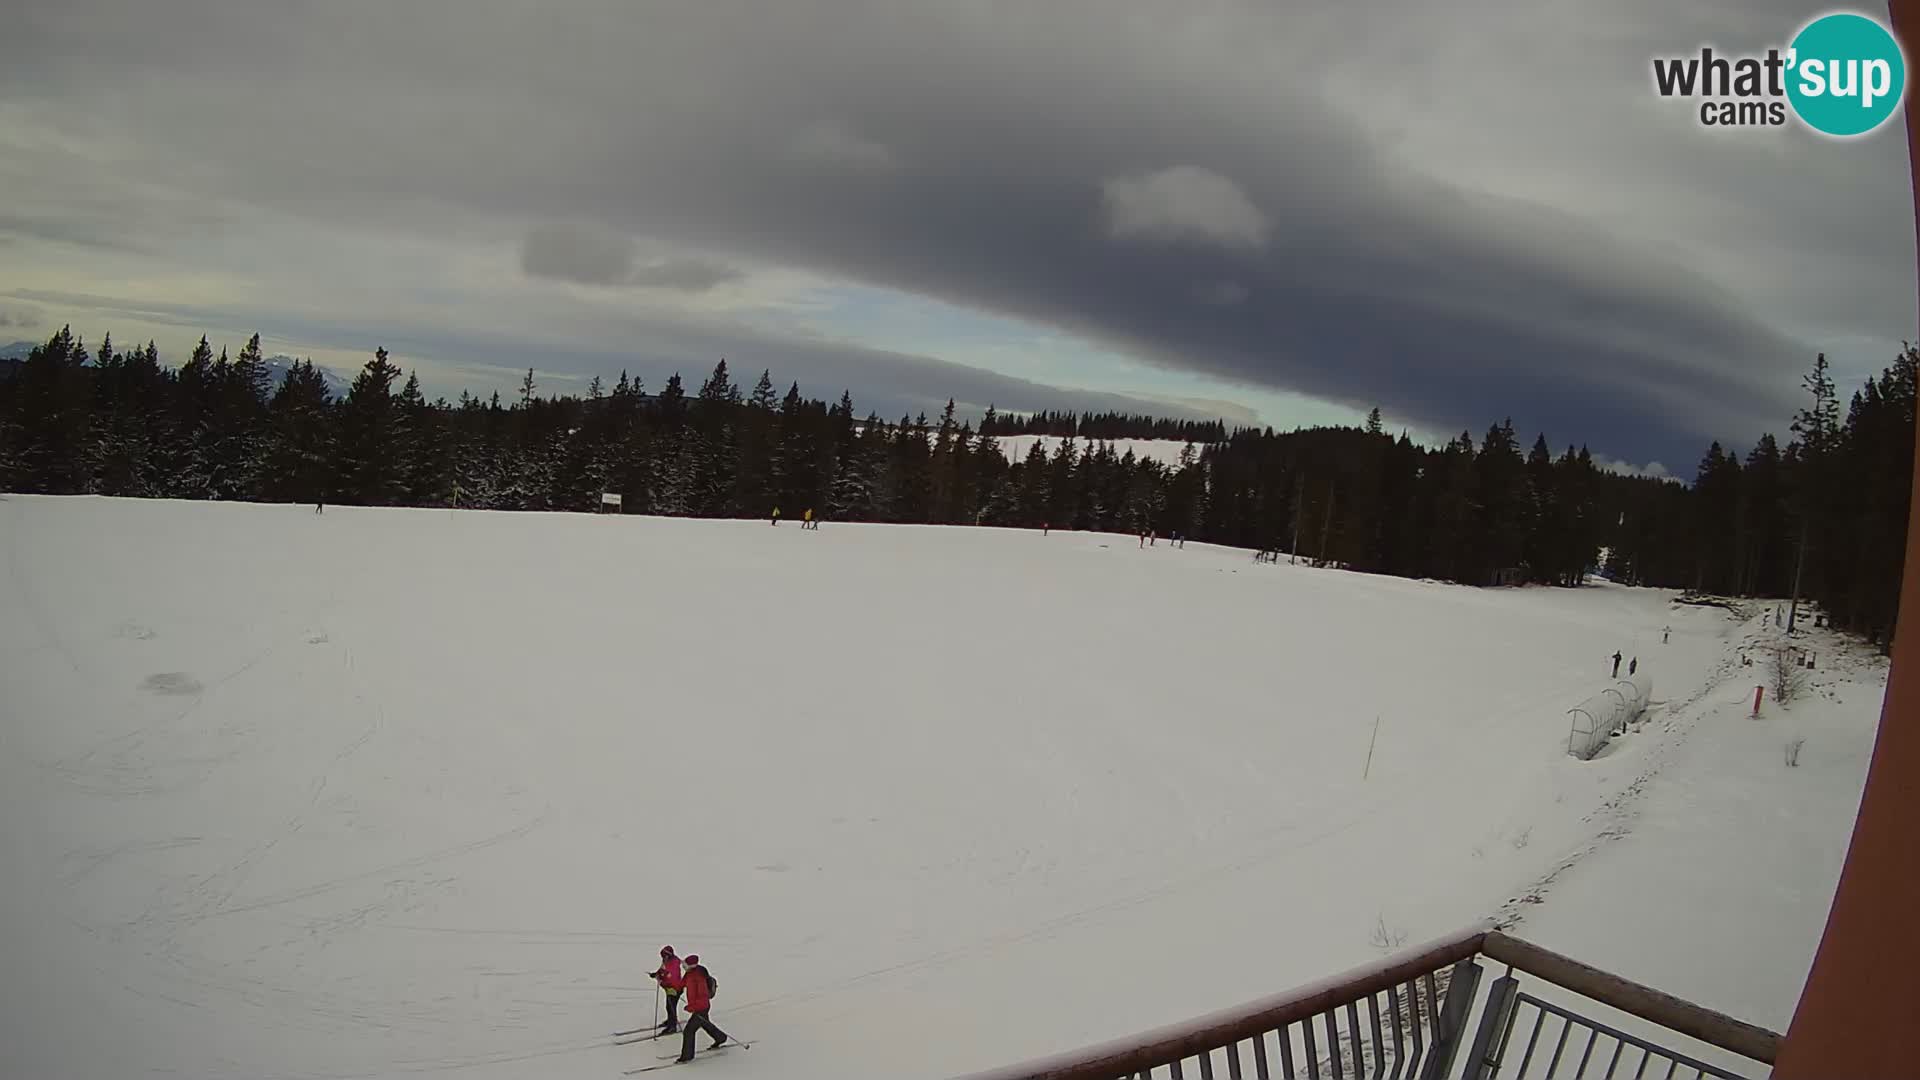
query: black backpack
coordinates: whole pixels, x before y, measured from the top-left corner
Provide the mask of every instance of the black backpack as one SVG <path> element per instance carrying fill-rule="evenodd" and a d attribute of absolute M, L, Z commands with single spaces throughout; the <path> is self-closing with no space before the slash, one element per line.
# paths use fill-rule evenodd
<path fill-rule="evenodd" d="M 712 975 L 710 971 L 705 971 L 706 976 L 709 987 L 709 997 L 711 998 L 717 994 L 717 979 Z"/>

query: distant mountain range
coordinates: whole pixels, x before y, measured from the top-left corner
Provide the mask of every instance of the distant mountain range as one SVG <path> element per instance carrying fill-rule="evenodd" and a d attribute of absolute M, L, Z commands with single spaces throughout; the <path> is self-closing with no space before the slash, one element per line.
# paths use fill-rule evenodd
<path fill-rule="evenodd" d="M 266 359 L 266 365 L 271 375 L 271 386 L 277 389 L 284 381 L 297 358 L 282 354 L 278 354 Z M 350 387 L 350 382 L 342 378 L 326 367 L 316 365 L 332 399 L 337 401 L 345 398 Z"/>
<path fill-rule="evenodd" d="M 44 343 L 23 340 L 0 345 L 0 378 L 10 377 L 32 351 Z M 283 383 L 297 358 L 280 354 L 265 359 L 270 375 L 270 387 L 275 390 Z M 316 365 L 333 400 L 345 399 L 351 383 L 327 368 Z M 168 363 L 163 355 L 162 364 Z"/>

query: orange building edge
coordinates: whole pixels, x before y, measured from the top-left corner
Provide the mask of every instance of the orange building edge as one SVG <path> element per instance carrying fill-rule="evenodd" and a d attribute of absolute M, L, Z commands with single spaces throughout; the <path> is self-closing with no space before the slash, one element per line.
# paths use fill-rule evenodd
<path fill-rule="evenodd" d="M 1920 1013 L 1920 849 L 1920 553 L 1920 468 L 1915 469 L 1897 627 L 1891 650 L 1892 663 L 1873 755 L 1843 872 L 1812 968 L 1771 1074 L 1780 1080 L 1826 1080 L 1920 1075 L 1914 1056 L 1913 1026 Z M 1920 0 L 1891 0 L 1892 28 L 1911 64 L 1920 53 L 1910 42 L 1920 42 Z M 1916 125 L 1911 65 L 1904 114 L 1909 150 L 1909 180 L 1920 173 L 1920 126 Z M 1915 194 L 1916 229 L 1920 232 L 1920 193 Z"/>

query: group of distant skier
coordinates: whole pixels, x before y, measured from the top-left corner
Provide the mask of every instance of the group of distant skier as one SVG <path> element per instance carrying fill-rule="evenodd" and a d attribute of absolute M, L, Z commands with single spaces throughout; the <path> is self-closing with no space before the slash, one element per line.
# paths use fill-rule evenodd
<path fill-rule="evenodd" d="M 1611 655 L 1612 669 L 1612 677 L 1618 680 L 1623 654 L 1617 648 L 1615 653 Z M 1637 673 L 1638 658 L 1634 656 L 1628 662 L 1628 674 L 1630 678 Z M 1662 628 L 1662 645 L 1669 643 L 1671 631 L 1670 626 Z"/>
<path fill-rule="evenodd" d="M 670 944 L 660 949 L 661 964 L 655 971 L 649 973 L 665 996 L 668 1017 L 658 1028 L 658 1035 L 668 1035 L 682 1030 L 679 1015 L 680 1000 L 685 995 L 688 1015 L 684 1030 L 681 1053 L 676 1061 L 685 1062 L 694 1059 L 697 1033 L 704 1030 L 714 1038 L 708 1049 L 717 1049 L 729 1041 L 729 1037 L 709 1019 L 713 996 L 717 990 L 717 982 L 696 954 L 689 954 L 683 963 Z"/>
<path fill-rule="evenodd" d="M 801 528 L 805 530 L 817 530 L 819 522 L 815 517 L 813 509 L 809 508 L 804 513 Z M 782 514 L 780 508 L 776 506 L 772 510 L 770 518 L 770 524 L 777 527 L 780 522 Z"/>

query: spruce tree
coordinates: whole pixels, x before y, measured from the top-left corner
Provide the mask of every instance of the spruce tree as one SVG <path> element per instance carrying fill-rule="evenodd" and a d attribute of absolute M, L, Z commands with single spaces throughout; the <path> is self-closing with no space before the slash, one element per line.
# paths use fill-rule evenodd
<path fill-rule="evenodd" d="M 879 518 L 876 503 L 879 473 L 887 452 L 888 433 L 885 425 L 876 414 L 870 413 L 862 424 L 856 426 L 852 420 L 852 405 L 849 393 L 843 393 L 837 438 L 842 448 L 839 458 L 839 467 L 829 494 L 829 506 L 834 519 L 871 521 Z"/>
<path fill-rule="evenodd" d="M 1473 463 L 1476 482 L 1475 497 L 1479 510 L 1474 550 L 1468 554 L 1474 565 L 1469 583 L 1486 584 L 1494 572 L 1519 566 L 1525 526 L 1524 463 L 1520 454 L 1510 418 L 1490 428 Z"/>
<path fill-rule="evenodd" d="M 793 507 L 802 513 L 807 509 L 815 509 L 816 515 L 825 508 L 821 494 L 828 476 L 821 476 L 821 466 L 807 422 L 804 402 L 795 381 L 790 387 L 779 407 L 770 466 L 769 499 L 785 507 Z"/>
<path fill-rule="evenodd" d="M 68 494 L 87 492 L 92 481 L 91 396 L 85 364 L 89 358 L 82 342 L 66 325 L 44 344 L 31 350 L 17 377 L 14 467 L 22 476 L 24 489 L 30 492 Z"/>
<path fill-rule="evenodd" d="M 1559 555 L 1562 544 L 1558 518 L 1557 479 L 1553 458 L 1543 433 L 1538 435 L 1526 459 L 1525 474 L 1525 535 L 1522 558 L 1534 582 L 1555 582 L 1560 576 Z"/>
<path fill-rule="evenodd" d="M 693 487 L 694 475 L 692 446 L 686 423 L 687 403 L 680 374 L 676 372 L 668 380 L 653 404 L 658 433 L 652 444 L 648 468 L 654 511 L 674 517 L 694 513 Z"/>
<path fill-rule="evenodd" d="M 224 349 L 212 368 L 213 402 L 206 416 L 204 458 L 208 467 L 208 495 L 221 499 L 253 499 L 261 495 L 261 476 L 267 464 L 268 450 L 265 414 L 270 377 L 260 347 L 259 334 L 254 333 L 236 359 L 229 363 Z"/>
<path fill-rule="evenodd" d="M 1794 478 L 1800 533 L 1796 543 L 1795 567 L 1787 625 L 1789 632 L 1797 628 L 1799 601 L 1804 586 L 1811 586 L 1816 593 L 1824 591 L 1820 573 L 1823 560 L 1832 560 L 1837 546 L 1825 543 L 1823 535 L 1835 520 L 1831 499 L 1837 491 L 1837 452 L 1840 436 L 1836 390 L 1824 352 L 1818 355 L 1809 373 L 1802 380 L 1802 387 L 1813 399 L 1810 405 L 1798 410 L 1790 428 L 1798 438 L 1798 467 L 1789 474 Z"/>
<path fill-rule="evenodd" d="M 729 418 L 734 434 L 732 450 L 734 495 L 731 508 L 736 516 L 753 517 L 766 513 L 782 501 L 780 489 L 781 477 L 777 476 L 775 459 L 779 434 L 776 429 L 775 398 L 769 371 L 764 370 L 742 410 L 731 410 L 734 414 Z"/>
<path fill-rule="evenodd" d="M 402 478 L 397 411 L 390 387 L 400 370 L 388 360 L 387 350 L 379 347 L 353 382 L 342 409 L 334 497 L 342 502 L 377 506 L 393 504 L 402 493 Z"/>
<path fill-rule="evenodd" d="M 123 354 L 112 352 L 108 342 L 103 341 L 103 356 L 96 361 L 97 373 L 93 428 L 98 491 L 106 495 L 148 497 L 166 494 L 164 448 L 173 441 L 168 405 L 168 374 L 159 367 L 157 351 L 150 340 L 145 349 L 137 347 Z"/>
<path fill-rule="evenodd" d="M 1016 480 L 1018 491 L 1019 524 L 1029 528 L 1051 523 L 1066 528 L 1065 523 L 1055 523 L 1051 516 L 1051 492 L 1048 459 L 1042 440 L 1036 439 L 1030 446 L 1027 454 L 1020 466 Z"/>
<path fill-rule="evenodd" d="M 947 402 L 935 431 L 928 464 L 929 520 L 941 524 L 950 524 L 960 520 L 962 510 L 958 502 L 960 478 L 954 443 L 958 427 L 955 418 L 955 401 L 950 398 Z"/>
<path fill-rule="evenodd" d="M 731 507 L 737 463 L 735 411 L 741 402 L 740 391 L 729 375 L 726 361 L 721 359 L 708 379 L 702 386 L 693 405 L 689 435 L 690 493 L 693 513 L 699 516 L 725 516 Z"/>
<path fill-rule="evenodd" d="M 451 462 L 448 443 L 441 420 L 447 411 L 443 400 L 437 407 L 429 404 L 424 397 L 416 371 L 409 370 L 408 378 L 396 400 L 396 450 L 399 460 L 401 496 L 408 506 L 444 505 L 450 493 Z"/>
<path fill-rule="evenodd" d="M 272 434 L 263 484 L 263 496 L 274 501 L 319 502 L 327 498 L 333 449 L 333 411 L 326 382 L 309 359 L 294 362 L 268 405 Z"/>
<path fill-rule="evenodd" d="M 1773 434 L 1763 434 L 1746 457 L 1744 470 L 1743 532 L 1749 539 L 1745 564 L 1739 568 L 1740 592 L 1745 595 L 1784 596 L 1791 586 L 1791 558 L 1796 534 L 1792 526 L 1795 514 L 1787 496 L 1781 452 Z"/>
<path fill-rule="evenodd" d="M 748 406 L 762 413 L 771 413 L 775 407 L 776 399 L 770 376 L 770 370 L 764 370 L 756 383 L 748 402 Z"/>
<path fill-rule="evenodd" d="M 271 374 L 262 355 L 260 336 L 257 332 L 252 334 L 233 365 L 232 374 L 239 399 L 249 408 L 263 407 L 272 391 Z"/>
<path fill-rule="evenodd" d="M 175 374 L 172 410 L 175 437 L 164 452 L 163 470 L 170 479 L 167 494 L 185 498 L 210 498 L 214 468 L 210 455 L 211 431 L 217 409 L 217 388 L 215 380 L 213 355 L 208 338 L 203 334 L 187 360 Z"/>

